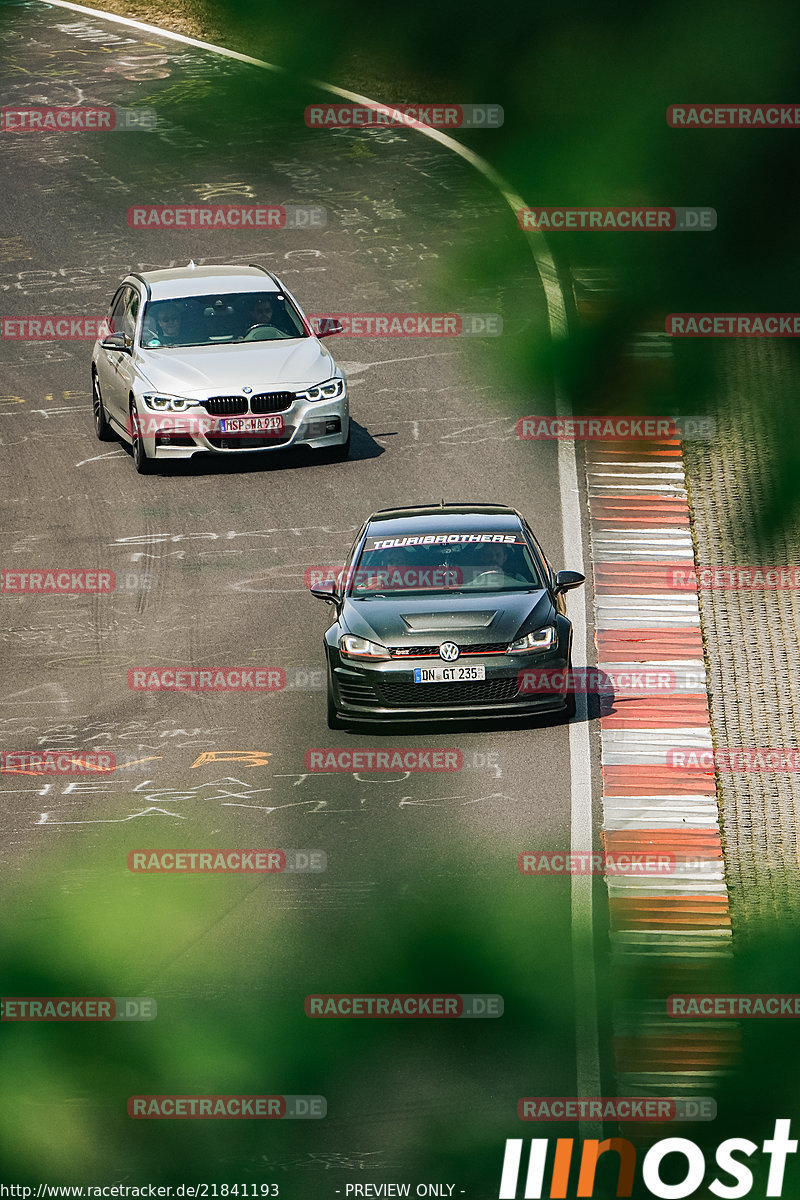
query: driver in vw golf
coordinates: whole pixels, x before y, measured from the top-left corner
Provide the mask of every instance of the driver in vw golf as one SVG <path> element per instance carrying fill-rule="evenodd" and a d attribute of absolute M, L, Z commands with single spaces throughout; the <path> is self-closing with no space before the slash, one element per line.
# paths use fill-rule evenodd
<path fill-rule="evenodd" d="M 503 589 L 515 582 L 520 583 L 526 582 L 524 576 L 516 573 L 510 569 L 514 565 L 509 547 L 503 544 L 488 544 L 483 550 L 483 555 L 479 573 L 475 574 L 471 580 L 464 579 L 464 587 L 475 586 Z"/>

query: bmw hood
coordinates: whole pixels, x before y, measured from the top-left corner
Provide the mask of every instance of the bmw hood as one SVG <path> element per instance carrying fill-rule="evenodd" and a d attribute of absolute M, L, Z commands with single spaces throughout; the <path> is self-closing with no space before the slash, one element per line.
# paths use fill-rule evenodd
<path fill-rule="evenodd" d="M 198 398 L 210 392 L 225 394 L 240 392 L 246 387 L 256 393 L 277 388 L 295 390 L 323 382 L 334 375 L 336 366 L 332 356 L 315 337 L 267 342 L 239 343 L 169 349 L 165 348 L 142 350 L 139 354 L 140 370 L 154 388 L 165 393 Z"/>
<path fill-rule="evenodd" d="M 453 641 L 461 647 L 482 643 L 509 643 L 519 636 L 555 620 L 555 612 L 546 590 L 498 593 L 483 592 L 468 596 L 436 596 L 405 598 L 399 595 L 385 598 L 346 599 L 341 621 L 349 633 L 389 646 L 436 645 L 445 640 Z"/>

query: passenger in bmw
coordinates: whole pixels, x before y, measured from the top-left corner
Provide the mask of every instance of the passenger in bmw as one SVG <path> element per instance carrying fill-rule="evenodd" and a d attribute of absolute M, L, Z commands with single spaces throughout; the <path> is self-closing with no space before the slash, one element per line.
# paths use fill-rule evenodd
<path fill-rule="evenodd" d="M 167 346 L 180 344 L 183 334 L 183 311 L 179 305 L 167 305 L 163 304 L 158 307 L 158 312 L 156 318 L 158 339 L 162 345 Z"/>

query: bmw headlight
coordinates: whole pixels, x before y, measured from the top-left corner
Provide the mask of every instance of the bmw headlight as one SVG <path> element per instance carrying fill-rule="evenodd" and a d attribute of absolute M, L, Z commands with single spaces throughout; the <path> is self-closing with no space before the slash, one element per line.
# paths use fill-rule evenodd
<path fill-rule="evenodd" d="M 347 657 L 363 659 L 387 659 L 391 657 L 388 650 L 383 646 L 363 638 L 352 635 L 343 635 L 339 643 L 340 652 Z"/>
<path fill-rule="evenodd" d="M 546 650 L 551 648 L 557 643 L 557 632 L 555 626 L 548 626 L 541 629 L 531 632 L 512 642 L 507 651 L 510 654 Z"/>
<path fill-rule="evenodd" d="M 148 408 L 156 412 L 180 412 L 198 406 L 198 401 L 176 396 L 158 393 L 149 393 L 142 396 L 143 401 Z"/>
<path fill-rule="evenodd" d="M 313 401 L 330 400 L 341 398 L 345 393 L 345 381 L 341 378 L 337 377 L 328 380 L 320 384 L 309 387 L 297 393 L 297 399 Z"/>

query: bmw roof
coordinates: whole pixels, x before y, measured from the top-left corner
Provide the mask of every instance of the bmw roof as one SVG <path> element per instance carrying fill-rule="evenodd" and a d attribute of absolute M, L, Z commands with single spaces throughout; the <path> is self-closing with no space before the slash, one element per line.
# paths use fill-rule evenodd
<path fill-rule="evenodd" d="M 135 273 L 135 278 L 145 281 L 150 288 L 152 300 L 173 299 L 213 293 L 272 292 L 280 290 L 270 273 L 259 267 L 235 265 L 197 266 L 191 264 L 185 267 L 174 268 Z"/>

